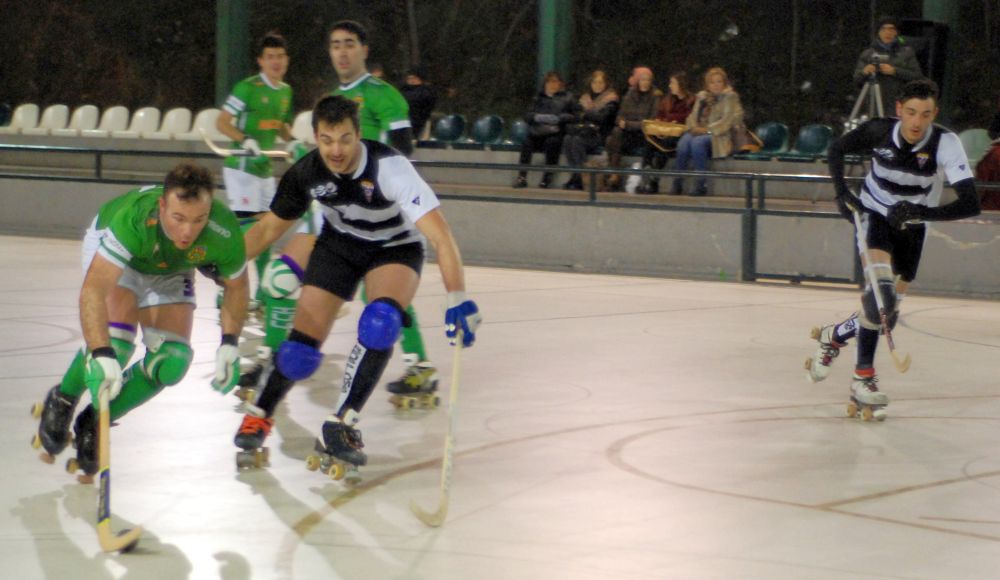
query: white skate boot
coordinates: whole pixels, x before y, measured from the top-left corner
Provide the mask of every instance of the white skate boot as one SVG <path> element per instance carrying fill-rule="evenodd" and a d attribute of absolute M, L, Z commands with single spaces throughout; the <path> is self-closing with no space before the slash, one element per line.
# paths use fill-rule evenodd
<path fill-rule="evenodd" d="M 811 338 L 818 341 L 819 345 L 813 357 L 807 359 L 804 368 L 808 371 L 807 376 L 811 383 L 817 383 L 824 380 L 829 375 L 833 360 L 839 355 L 840 349 L 843 345 L 838 344 L 833 341 L 833 333 L 835 325 L 831 324 L 823 327 L 814 327 L 811 332 Z"/>
<path fill-rule="evenodd" d="M 851 396 L 847 411 L 849 417 L 856 417 L 860 413 L 865 422 L 874 419 L 878 421 L 884 421 L 887 416 L 885 409 L 889 402 L 887 395 L 881 392 L 876 385 L 878 379 L 874 372 L 859 374 L 860 371 L 855 371 L 851 386 Z"/>

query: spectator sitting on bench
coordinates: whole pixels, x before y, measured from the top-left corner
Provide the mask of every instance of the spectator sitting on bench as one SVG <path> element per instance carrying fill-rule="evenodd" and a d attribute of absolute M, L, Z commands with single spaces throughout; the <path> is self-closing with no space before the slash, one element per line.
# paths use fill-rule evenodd
<path fill-rule="evenodd" d="M 692 109 L 695 99 L 694 95 L 690 89 L 686 73 L 680 71 L 671 74 L 669 84 L 669 94 L 662 98 L 656 112 L 656 120 L 684 124 Z M 666 151 L 651 146 L 647 147 L 642 166 L 659 170 L 664 168 L 669 157 L 675 154 L 679 137 L 669 137 L 661 140 L 661 145 Z M 639 192 L 653 194 L 659 193 L 659 177 L 652 177 Z"/>
<path fill-rule="evenodd" d="M 564 90 L 564 82 L 558 72 L 550 71 L 545 74 L 542 91 L 536 96 L 531 107 L 524 117 L 529 126 L 529 134 L 522 145 L 519 162 L 523 165 L 530 165 L 532 153 L 539 151 L 544 152 L 546 165 L 553 166 L 558 164 L 564 133 L 564 126 L 574 119 L 573 110 L 574 104 L 572 96 Z M 520 171 L 513 185 L 516 188 L 527 187 L 526 171 Z M 553 173 L 545 172 L 538 186 L 543 189 L 550 187 L 553 177 Z"/>
<path fill-rule="evenodd" d="M 643 154 L 646 142 L 642 130 L 642 120 L 653 118 L 662 92 L 653 85 L 654 76 L 652 70 L 646 67 L 636 67 L 633 74 L 636 86 L 629 89 L 623 100 L 615 121 L 615 125 L 606 141 L 606 148 L 608 155 L 610 168 L 622 168 L 622 156 L 627 153 Z M 621 175 L 611 175 L 608 181 L 609 190 L 621 191 Z"/>
<path fill-rule="evenodd" d="M 585 163 L 587 155 L 598 152 L 605 142 L 613 126 L 619 103 L 619 95 L 611 86 L 606 72 L 602 70 L 594 70 L 587 81 L 589 90 L 584 92 L 579 99 L 577 106 L 577 121 L 567 126 L 562 150 L 570 167 L 580 167 Z M 573 173 L 569 180 L 563 185 L 563 189 L 572 190 L 583 190 L 583 183 L 580 173 Z"/>

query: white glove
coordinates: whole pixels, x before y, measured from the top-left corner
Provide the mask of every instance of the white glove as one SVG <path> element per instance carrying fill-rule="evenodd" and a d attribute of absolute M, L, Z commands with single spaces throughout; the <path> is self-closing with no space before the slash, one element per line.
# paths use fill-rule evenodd
<path fill-rule="evenodd" d="M 466 348 L 471 347 L 475 340 L 475 331 L 483 320 L 474 301 L 466 299 L 464 291 L 448 292 L 446 305 L 445 322 L 446 336 L 450 339 L 450 344 L 455 345 L 458 331 L 462 331 L 462 346 Z"/>
<path fill-rule="evenodd" d="M 237 385 L 239 378 L 239 352 L 237 347 L 233 345 L 223 343 L 217 351 L 216 360 L 216 370 L 214 378 L 211 382 L 212 388 L 218 391 L 222 394 L 227 394 Z"/>
<path fill-rule="evenodd" d="M 247 137 L 241 142 L 241 147 L 246 151 L 254 156 L 262 156 L 262 150 L 259 144 L 256 140 L 251 137 Z"/>
<path fill-rule="evenodd" d="M 99 394 L 105 390 L 108 394 L 108 400 L 114 400 L 119 394 L 122 387 L 122 368 L 110 347 L 105 347 L 110 353 L 106 352 L 102 349 L 97 349 L 96 357 L 93 352 L 87 355 L 85 369 L 85 383 L 90 390 L 94 406 L 98 406 Z"/>

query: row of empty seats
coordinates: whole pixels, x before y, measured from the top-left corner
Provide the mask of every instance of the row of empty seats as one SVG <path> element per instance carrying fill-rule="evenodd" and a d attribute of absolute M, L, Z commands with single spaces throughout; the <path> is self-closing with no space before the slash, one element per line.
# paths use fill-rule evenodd
<path fill-rule="evenodd" d="M 134 138 L 157 139 L 202 140 L 201 129 L 213 139 L 222 140 L 228 139 L 214 127 L 220 111 L 216 108 L 205 109 L 193 115 L 190 109 L 180 107 L 171 109 L 163 113 L 156 107 L 143 107 L 130 114 L 129 108 L 122 106 L 111 106 L 101 113 L 95 105 L 81 105 L 70 114 L 68 106 L 61 104 L 50 105 L 40 112 L 38 105 L 29 103 L 20 105 L 14 110 L 8 125 L 0 127 L 0 135 L 27 135 L 44 136 Z"/>

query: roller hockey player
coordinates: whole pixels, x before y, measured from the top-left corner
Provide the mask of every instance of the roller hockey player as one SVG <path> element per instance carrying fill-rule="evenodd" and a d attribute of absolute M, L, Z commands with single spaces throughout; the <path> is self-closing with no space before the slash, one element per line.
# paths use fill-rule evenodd
<path fill-rule="evenodd" d="M 308 263 L 292 331 L 277 351 L 274 368 L 255 404 L 250 407 L 234 440 L 245 458 L 260 449 L 271 428 L 273 411 L 295 382 L 307 379 L 319 369 L 323 356 L 319 349 L 332 328 L 338 309 L 353 297 L 362 279 L 371 300 L 361 313 L 358 325 L 358 340 L 345 365 L 341 395 L 332 415 L 325 420 L 316 444 L 316 454 L 309 459 L 306 467 L 321 468 L 334 479 L 352 474 L 367 461 L 357 423 L 361 411 L 384 370 L 402 328 L 409 322 L 405 310 L 416 292 L 424 257 L 422 235 L 435 247 L 448 299 L 446 316 L 447 334 L 453 338 L 461 329 L 465 346 L 472 346 L 480 318 L 475 303 L 465 298 L 462 262 L 455 241 L 440 210 L 437 198 L 406 158 L 388 146 L 361 139 L 356 102 L 331 95 L 319 101 L 313 112 L 313 127 L 319 147 L 294 165 L 282 178 L 270 211 L 247 234 L 247 253 L 252 257 L 289 229 L 315 199 L 321 205 L 325 223 Z"/>
<path fill-rule="evenodd" d="M 83 264 L 86 275 L 80 295 L 80 319 L 86 346 L 77 353 L 59 385 L 49 390 L 44 402 L 32 408 L 41 421 L 32 445 L 46 449 L 42 458 L 49 462 L 67 446 L 74 409 L 83 392 L 89 390 L 94 404 L 86 406 L 73 424 L 78 457 L 67 462 L 68 471 L 82 470 L 85 480 L 97 472 L 96 409 L 99 391 L 109 392 L 111 420 L 116 420 L 184 377 L 194 355 L 189 342 L 194 309 L 193 269 L 202 265 L 215 268 L 227 292 L 222 311 L 222 342 L 216 354 L 216 373 L 211 386 L 224 393 L 233 388 L 238 377 L 238 352 L 235 344 L 245 317 L 248 290 L 243 239 L 235 215 L 212 195 L 214 185 L 210 171 L 196 164 L 179 164 L 166 177 L 163 185 L 134 190 L 103 205 L 83 241 Z M 138 324 L 142 324 L 145 356 L 122 373 L 133 353 Z"/>
<path fill-rule="evenodd" d="M 955 134 L 933 123 L 938 111 L 936 86 L 932 81 L 920 80 L 907 83 L 896 104 L 897 118 L 879 118 L 866 122 L 833 143 L 829 151 L 829 165 L 841 214 L 853 224 L 857 213 L 859 226 L 856 233 L 863 260 L 867 280 L 875 279 L 877 284 L 867 283 L 861 299 L 861 308 L 856 316 L 836 326 L 830 325 L 813 332 L 820 346 L 809 370 L 811 380 L 823 380 L 843 344 L 853 335 L 857 335 L 858 347 L 848 412 L 852 417 L 860 413 L 866 419 L 884 419 L 888 398 L 878 387 L 874 364 L 877 341 L 884 324 L 891 331 L 898 319 L 900 298 L 916 274 L 926 233 L 924 222 L 961 219 L 979 214 L 979 198 L 973 185 L 973 175 L 961 143 Z M 871 154 L 871 168 L 857 197 L 850 191 L 844 178 L 844 157 L 848 154 Z M 957 199 L 941 206 L 942 172 L 956 191 Z"/>

